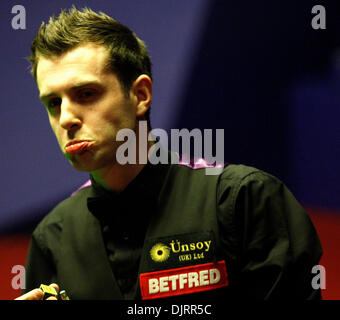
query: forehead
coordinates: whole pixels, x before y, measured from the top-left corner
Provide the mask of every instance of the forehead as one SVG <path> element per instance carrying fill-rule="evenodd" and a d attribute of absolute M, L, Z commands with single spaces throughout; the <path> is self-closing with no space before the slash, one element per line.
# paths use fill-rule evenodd
<path fill-rule="evenodd" d="M 68 85 L 72 85 L 78 82 L 95 81 L 99 81 L 107 76 L 107 63 L 109 56 L 108 50 L 103 46 L 92 44 L 84 44 L 69 51 L 60 56 L 53 56 L 48 58 L 41 56 L 39 57 L 37 67 L 37 83 L 41 94 L 56 90 Z"/>

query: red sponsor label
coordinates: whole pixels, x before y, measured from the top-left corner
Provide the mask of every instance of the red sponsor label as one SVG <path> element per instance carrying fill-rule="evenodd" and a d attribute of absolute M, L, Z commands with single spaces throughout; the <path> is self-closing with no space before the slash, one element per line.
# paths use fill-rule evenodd
<path fill-rule="evenodd" d="M 173 269 L 164 270 L 153 272 L 140 274 L 140 284 L 142 299 L 145 300 L 193 293 L 215 289 L 229 285 L 228 283 L 225 261 L 220 261 L 216 263 L 209 263 Z"/>

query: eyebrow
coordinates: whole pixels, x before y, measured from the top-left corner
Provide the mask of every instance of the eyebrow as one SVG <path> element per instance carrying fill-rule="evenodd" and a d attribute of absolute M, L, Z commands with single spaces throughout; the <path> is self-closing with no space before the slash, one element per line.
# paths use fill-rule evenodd
<path fill-rule="evenodd" d="M 69 91 L 78 90 L 76 89 L 82 88 L 88 86 L 94 85 L 98 86 L 102 86 L 102 84 L 98 81 L 94 80 L 92 81 L 88 81 L 80 82 L 74 85 L 70 88 L 67 90 Z M 59 95 L 51 91 L 51 93 L 40 95 L 39 98 L 42 102 L 43 101 L 51 97 L 55 97 Z"/>

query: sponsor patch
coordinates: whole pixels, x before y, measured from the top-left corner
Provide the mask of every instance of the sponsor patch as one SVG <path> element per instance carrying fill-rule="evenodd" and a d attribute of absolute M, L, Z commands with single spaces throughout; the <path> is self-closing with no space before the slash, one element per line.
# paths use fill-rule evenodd
<path fill-rule="evenodd" d="M 225 261 L 218 261 L 220 262 L 202 264 L 166 270 L 152 272 L 140 274 L 140 284 L 142 300 L 161 298 L 172 296 L 194 293 L 220 288 L 228 285 L 227 271 Z"/>
<path fill-rule="evenodd" d="M 145 255 L 146 268 L 149 272 L 154 271 L 192 265 L 205 263 L 214 261 L 216 263 L 215 254 L 215 246 L 213 233 L 210 231 L 203 231 L 187 234 L 182 234 L 159 238 L 151 239 L 147 240 Z"/>

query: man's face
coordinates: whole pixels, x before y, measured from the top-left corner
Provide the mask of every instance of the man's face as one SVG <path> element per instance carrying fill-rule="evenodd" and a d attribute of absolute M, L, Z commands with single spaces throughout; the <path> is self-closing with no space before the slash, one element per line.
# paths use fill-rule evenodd
<path fill-rule="evenodd" d="M 118 131 L 123 128 L 135 129 L 136 121 L 136 99 L 126 97 L 115 74 L 105 68 L 108 57 L 108 53 L 105 47 L 92 44 L 85 44 L 74 49 L 59 57 L 45 58 L 40 56 L 37 68 L 37 81 L 41 99 L 47 109 L 50 123 L 59 143 L 60 148 L 69 161 L 77 170 L 90 171 L 111 167 L 115 162 L 115 154 L 119 144 L 115 139 Z"/>

